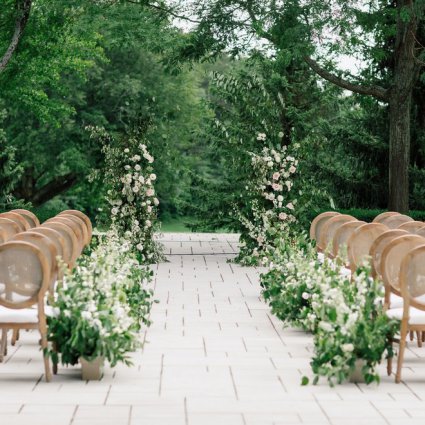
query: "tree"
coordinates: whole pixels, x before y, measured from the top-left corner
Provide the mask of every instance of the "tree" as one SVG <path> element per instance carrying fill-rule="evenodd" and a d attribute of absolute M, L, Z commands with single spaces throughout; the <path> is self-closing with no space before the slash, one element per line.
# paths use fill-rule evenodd
<path fill-rule="evenodd" d="M 15 0 L 14 10 L 15 20 L 14 31 L 7 49 L 0 60 L 0 73 L 4 70 L 15 52 L 22 37 L 26 26 L 28 22 L 30 15 L 32 4 L 32 0 Z M 3 10 L 8 11 L 9 4 L 3 5 Z M 6 11 L 5 15 L 8 13 Z"/>
<path fill-rule="evenodd" d="M 289 0 L 282 2 L 258 0 L 211 0 L 191 2 L 180 2 L 177 7 L 184 8 L 188 16 L 196 16 L 198 21 L 186 44 L 177 54 L 192 59 L 206 58 L 227 49 L 236 54 L 257 47 L 260 40 L 266 41 L 269 52 L 288 52 L 303 59 L 319 76 L 337 86 L 361 95 L 372 96 L 379 102 L 388 103 L 389 175 L 389 209 L 405 212 L 408 208 L 409 194 L 409 176 L 412 91 L 419 77 L 421 68 L 422 45 L 418 37 L 418 31 L 425 23 L 424 0 L 393 0 L 357 1 L 335 0 L 324 2 L 316 0 L 305 1 Z M 349 75 L 345 76 L 335 68 L 331 60 L 341 54 L 359 55 L 367 64 L 383 57 L 392 63 L 391 70 L 374 76 L 370 71 L 368 77 L 358 78 Z M 322 65 L 318 56 L 325 56 L 326 65 Z"/>

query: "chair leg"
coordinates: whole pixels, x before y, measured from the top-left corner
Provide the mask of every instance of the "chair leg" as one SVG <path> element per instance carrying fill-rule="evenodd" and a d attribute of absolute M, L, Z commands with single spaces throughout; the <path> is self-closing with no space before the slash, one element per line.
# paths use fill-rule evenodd
<path fill-rule="evenodd" d="M 387 360 L 387 374 L 389 377 L 392 373 L 392 369 L 393 357 L 388 357 Z M 389 341 L 391 345 L 392 350 L 393 348 L 393 341 L 391 338 Z"/>
<path fill-rule="evenodd" d="M 57 358 L 55 357 L 53 357 L 52 362 L 52 366 L 53 374 L 56 375 L 57 375 L 58 369 L 58 365 Z M 53 350 L 57 356 L 57 348 L 56 343 L 53 343 Z"/>
<path fill-rule="evenodd" d="M 43 319 L 39 319 L 39 329 L 41 337 L 41 345 L 44 362 L 45 374 L 45 378 L 46 382 L 50 382 L 52 377 L 50 367 L 50 363 L 48 354 L 44 352 L 48 349 L 47 332 L 47 325 L 44 317 Z"/>
<path fill-rule="evenodd" d="M 3 329 L 0 341 L 0 362 L 3 362 L 4 358 L 4 357 L 7 353 L 7 329 Z"/>
<path fill-rule="evenodd" d="M 19 333 L 19 329 L 14 329 L 12 334 L 11 345 L 14 346 L 19 339 L 20 335 Z"/>
<path fill-rule="evenodd" d="M 409 334 L 410 336 L 410 341 L 413 341 L 414 339 L 414 332 L 412 331 L 411 330 Z"/>
<path fill-rule="evenodd" d="M 423 334 L 419 331 L 417 331 L 416 334 L 417 335 L 418 347 L 422 347 L 422 335 L 420 334 Z"/>
<path fill-rule="evenodd" d="M 396 383 L 400 383 L 401 381 L 401 374 L 404 357 L 404 353 L 406 345 L 406 339 L 408 334 L 407 323 L 402 323 L 401 327 L 400 338 L 399 355 L 398 353 L 397 369 L 395 381 Z"/>
<path fill-rule="evenodd" d="M 422 331 L 422 342 L 425 342 L 425 331 Z"/>

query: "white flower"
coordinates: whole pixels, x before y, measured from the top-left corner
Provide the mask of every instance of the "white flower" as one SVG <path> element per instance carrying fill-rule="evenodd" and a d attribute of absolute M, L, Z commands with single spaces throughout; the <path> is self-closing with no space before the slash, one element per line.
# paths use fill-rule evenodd
<path fill-rule="evenodd" d="M 119 211 L 118 208 L 114 207 L 111 211 L 112 215 L 117 215 Z"/>
<path fill-rule="evenodd" d="M 124 166 L 125 170 L 130 170 L 131 169 L 130 165 L 126 165 Z"/>
<path fill-rule="evenodd" d="M 155 195 L 155 193 L 154 189 L 150 188 L 146 190 L 146 195 L 150 197 Z"/>
<path fill-rule="evenodd" d="M 277 199 L 279 202 L 283 202 L 284 199 L 282 195 L 279 195 L 277 198 Z"/>
<path fill-rule="evenodd" d="M 153 201 L 154 205 L 157 206 L 158 206 L 160 202 L 159 201 L 157 198 L 154 198 Z"/>
<path fill-rule="evenodd" d="M 152 173 L 153 174 L 150 174 L 149 178 L 151 181 L 155 181 L 157 178 L 156 174 Z"/>
<path fill-rule="evenodd" d="M 295 166 L 291 166 L 289 169 L 289 172 L 292 174 L 296 172 L 296 167 Z"/>
<path fill-rule="evenodd" d="M 354 345 L 350 343 L 346 343 L 341 346 L 342 351 L 345 352 L 350 352 L 354 351 Z"/>
<path fill-rule="evenodd" d="M 329 332 L 333 331 L 333 327 L 330 323 L 326 322 L 323 322 L 323 321 L 319 323 L 319 327 L 325 331 Z"/>
<path fill-rule="evenodd" d="M 145 224 L 147 228 L 151 227 L 152 224 L 150 220 L 146 220 Z"/>
<path fill-rule="evenodd" d="M 306 292 L 303 292 L 302 294 L 302 298 L 306 300 L 310 298 L 312 296 Z"/>
<path fill-rule="evenodd" d="M 289 210 L 294 210 L 294 205 L 292 203 L 288 203 L 286 206 L 286 208 L 291 209 Z"/>
<path fill-rule="evenodd" d="M 138 164 L 136 164 L 134 168 L 136 171 L 140 171 L 141 170 L 141 166 Z"/>
<path fill-rule="evenodd" d="M 282 131 L 280 132 L 279 132 L 278 136 L 280 137 L 278 138 L 283 138 L 284 134 Z"/>
<path fill-rule="evenodd" d="M 257 140 L 261 141 L 265 141 L 267 136 L 266 135 L 265 133 L 258 133 L 257 138 Z"/>

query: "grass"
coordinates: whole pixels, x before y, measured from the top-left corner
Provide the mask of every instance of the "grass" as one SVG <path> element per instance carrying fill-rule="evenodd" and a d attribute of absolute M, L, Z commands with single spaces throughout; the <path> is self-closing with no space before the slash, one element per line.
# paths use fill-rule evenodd
<path fill-rule="evenodd" d="M 188 228 L 186 224 L 188 220 L 180 219 L 167 219 L 167 220 L 161 222 L 161 231 L 165 233 L 189 233 L 191 232 L 190 228 Z"/>

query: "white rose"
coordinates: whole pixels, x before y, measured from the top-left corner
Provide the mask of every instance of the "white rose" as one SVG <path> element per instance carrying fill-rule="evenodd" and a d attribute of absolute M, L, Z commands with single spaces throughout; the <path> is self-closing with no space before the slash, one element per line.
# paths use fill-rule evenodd
<path fill-rule="evenodd" d="M 150 180 L 155 181 L 157 177 L 156 174 L 153 173 L 149 176 Z"/>
<path fill-rule="evenodd" d="M 289 210 L 294 210 L 294 205 L 292 203 L 288 203 L 286 206 L 286 208 L 291 209 Z"/>
<path fill-rule="evenodd" d="M 157 198 L 154 198 L 153 201 L 155 206 L 158 206 L 160 202 L 159 201 Z"/>
<path fill-rule="evenodd" d="M 124 153 L 129 153 L 130 152 L 128 148 L 126 148 L 125 150 L 124 148 Z"/>
<path fill-rule="evenodd" d="M 140 171 L 141 170 L 141 166 L 138 164 L 136 164 L 134 168 L 136 171 Z"/>

